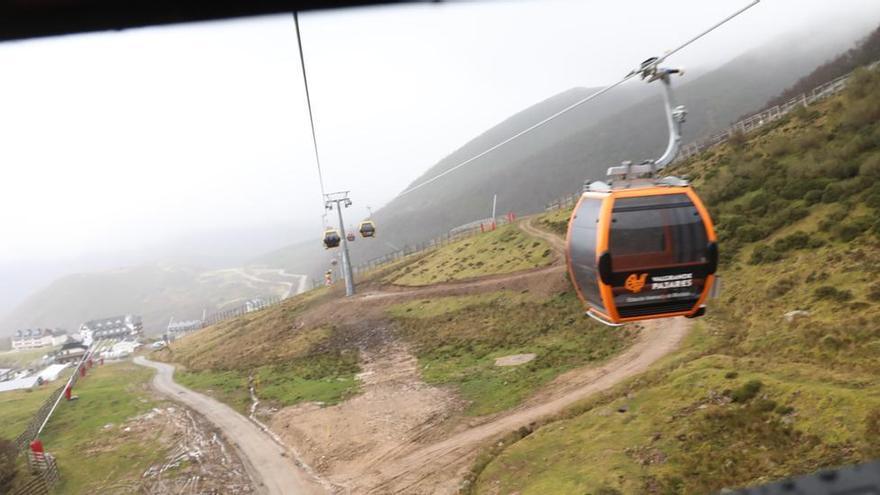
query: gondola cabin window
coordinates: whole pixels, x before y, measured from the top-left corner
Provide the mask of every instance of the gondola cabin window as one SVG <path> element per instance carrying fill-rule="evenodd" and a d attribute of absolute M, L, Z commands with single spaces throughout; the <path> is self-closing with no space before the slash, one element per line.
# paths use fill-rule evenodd
<path fill-rule="evenodd" d="M 596 261 L 597 253 L 596 249 L 599 217 L 603 201 L 601 197 L 592 198 L 584 196 L 575 216 L 571 219 L 569 236 L 572 241 L 570 253 L 573 268 L 571 276 L 576 278 L 576 286 L 580 288 L 582 297 L 590 304 L 600 309 L 604 308 L 600 293 Z"/>
<path fill-rule="evenodd" d="M 691 263 L 706 263 L 706 248 L 708 241 L 705 227 L 696 207 L 684 193 L 671 195 L 615 199 L 613 209 L 610 233 L 609 248 L 613 257 L 612 265 L 615 272 L 622 271 L 653 268 L 662 268 L 685 265 Z"/>

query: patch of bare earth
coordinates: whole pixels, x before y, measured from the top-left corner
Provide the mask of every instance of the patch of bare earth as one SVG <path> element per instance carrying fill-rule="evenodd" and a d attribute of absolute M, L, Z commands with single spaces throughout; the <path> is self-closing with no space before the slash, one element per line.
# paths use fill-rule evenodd
<path fill-rule="evenodd" d="M 445 423 L 463 409 L 464 404 L 449 390 L 428 385 L 419 378 L 417 361 L 405 344 L 395 341 L 387 341 L 362 350 L 362 371 L 358 376 L 362 392 L 356 397 L 337 405 L 326 407 L 311 403 L 284 408 L 274 415 L 270 424 L 271 429 L 287 443 L 296 445 L 304 459 L 336 485 L 349 488 L 353 494 L 360 491 L 352 488 L 349 477 L 356 476 L 371 464 L 386 459 L 392 463 L 401 447 L 423 440 L 436 431 L 442 431 Z"/>
<path fill-rule="evenodd" d="M 559 256 L 563 255 L 566 249 L 566 243 L 565 239 L 553 233 L 547 231 L 537 226 L 536 225 L 539 217 L 533 216 L 520 223 L 521 229 L 528 234 L 542 239 L 549 243 L 551 247 L 557 254 Z"/>
<path fill-rule="evenodd" d="M 526 354 L 520 354 L 512 355 L 496 358 L 494 363 L 496 367 L 497 366 L 502 367 L 517 366 L 528 363 L 535 359 L 537 355 L 533 353 L 528 353 Z"/>
<path fill-rule="evenodd" d="M 646 370 L 659 359 L 676 349 L 688 331 L 690 321 L 679 319 L 645 322 L 633 346 L 599 366 L 585 367 L 563 374 L 520 406 L 508 412 L 479 418 L 466 418 L 460 414 L 463 405 L 448 391 L 427 385 L 420 380 L 415 359 L 402 343 L 390 341 L 364 352 L 363 394 L 336 406 L 301 405 L 281 410 L 272 420 L 271 427 L 287 443 L 297 446 L 309 463 L 317 467 L 321 474 L 344 493 L 401 493 L 414 494 L 457 493 L 460 483 L 482 446 L 508 433 L 559 413 L 577 402 L 609 388 Z"/>
<path fill-rule="evenodd" d="M 95 487 L 95 493 L 145 493 L 153 495 L 202 494 L 227 494 L 242 495 L 255 493 L 253 484 L 239 458 L 214 427 L 188 409 L 176 405 L 169 407 L 157 407 L 147 413 L 129 419 L 121 425 L 106 425 L 104 429 L 105 437 L 84 452 L 85 456 L 101 450 L 124 450 L 124 446 L 141 442 L 158 441 L 160 448 L 166 452 L 162 460 L 151 466 L 142 473 L 140 479 L 116 480 L 106 486 Z"/>
<path fill-rule="evenodd" d="M 584 367 L 567 373 L 520 406 L 506 413 L 471 420 L 438 440 L 417 442 L 401 448 L 397 457 L 372 463 L 369 468 L 348 479 L 354 486 L 353 493 L 401 493 L 414 494 L 457 493 L 460 482 L 482 446 L 522 427 L 528 427 L 541 419 L 553 416 L 580 401 L 646 371 L 652 364 L 678 347 L 690 328 L 690 322 L 682 318 L 646 322 L 635 344 L 599 367 Z"/>
<path fill-rule="evenodd" d="M 251 494 L 255 492 L 252 482 L 234 451 L 220 435 L 215 428 L 198 415 L 185 408 L 177 406 L 166 408 L 164 413 L 166 424 L 170 424 L 173 432 L 170 438 L 173 446 L 163 461 L 150 467 L 143 475 L 144 491 L 151 494 L 181 494 L 188 493 L 211 494 Z"/>

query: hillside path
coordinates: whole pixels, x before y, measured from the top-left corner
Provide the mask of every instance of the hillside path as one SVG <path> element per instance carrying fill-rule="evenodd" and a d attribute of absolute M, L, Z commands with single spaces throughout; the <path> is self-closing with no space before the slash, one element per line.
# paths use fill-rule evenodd
<path fill-rule="evenodd" d="M 565 262 L 565 240 L 554 234 L 534 225 L 537 220 L 536 215 L 519 221 L 518 226 L 529 235 L 544 240 L 555 254 L 555 258 L 551 264 L 545 266 L 508 273 L 484 276 L 469 280 L 444 282 L 423 286 L 406 287 L 400 286 L 387 287 L 381 290 L 365 292 L 357 296 L 356 300 L 396 299 L 408 296 L 417 297 L 459 295 L 481 291 L 503 290 L 516 283 L 532 283 L 549 275 L 564 273 L 566 269 Z"/>
<path fill-rule="evenodd" d="M 174 366 L 168 364 L 151 361 L 138 355 L 133 362 L 139 365 L 148 367 L 158 370 L 151 383 L 154 389 L 176 401 L 180 402 L 196 411 L 221 430 L 228 441 L 237 448 L 243 463 L 254 480 L 260 493 L 271 495 L 290 495 L 327 493 L 321 486 L 291 460 L 288 456 L 287 450 L 279 445 L 268 435 L 252 422 L 228 406 L 202 394 L 190 390 L 174 382 L 173 378 Z"/>
<path fill-rule="evenodd" d="M 555 392 L 539 394 L 540 400 L 531 400 L 510 412 L 431 444 L 413 443 L 398 449 L 395 456 L 379 459 L 362 472 L 356 474 L 345 482 L 356 489 L 353 493 L 455 493 L 464 470 L 471 464 L 479 449 L 488 441 L 532 423 L 559 413 L 578 402 L 610 388 L 645 371 L 656 362 L 676 349 L 689 331 L 691 322 L 683 318 L 646 321 L 638 341 L 626 351 L 599 367 L 585 367 L 563 375 L 548 387 Z"/>
<path fill-rule="evenodd" d="M 520 223 L 519 225 L 522 230 L 531 236 L 539 238 L 545 241 L 558 253 L 564 255 L 566 248 L 566 244 L 565 239 L 557 235 L 542 229 L 533 224 L 538 220 L 538 216 L 531 216 Z"/>
<path fill-rule="evenodd" d="M 659 360 L 676 350 L 688 333 L 692 322 L 684 318 L 644 321 L 635 343 L 620 354 L 600 366 L 585 366 L 559 376 L 526 402 L 509 412 L 485 418 L 445 438 L 430 443 L 415 439 L 377 457 L 368 460 L 358 468 L 351 469 L 334 477 L 341 485 L 349 487 L 352 493 L 455 493 L 464 472 L 472 463 L 480 448 L 488 442 L 514 430 L 560 413 L 578 402 L 607 390 L 647 370 Z M 502 284 L 526 278 L 539 278 L 564 269 L 565 247 L 564 239 L 535 225 L 538 217 L 529 217 L 519 223 L 521 229 L 530 235 L 546 241 L 558 256 L 552 265 L 538 269 L 483 278 L 474 281 L 442 284 L 420 288 L 371 293 L 360 297 L 368 299 L 446 293 L 453 294 L 494 284 Z"/>
<path fill-rule="evenodd" d="M 282 285 L 287 288 L 283 297 L 285 299 L 303 292 L 306 290 L 306 284 L 308 280 L 308 276 L 299 274 L 292 274 L 287 272 L 283 269 L 260 269 L 259 272 L 267 272 L 282 278 L 293 278 L 297 280 L 297 284 L 283 280 L 279 280 L 267 279 L 247 272 L 245 268 L 235 268 L 230 270 L 246 279 L 270 285 Z"/>

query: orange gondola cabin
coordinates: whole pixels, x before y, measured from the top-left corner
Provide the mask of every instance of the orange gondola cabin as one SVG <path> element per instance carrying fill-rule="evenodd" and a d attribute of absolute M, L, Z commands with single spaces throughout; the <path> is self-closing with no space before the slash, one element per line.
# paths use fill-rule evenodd
<path fill-rule="evenodd" d="M 588 309 L 588 314 L 606 323 L 615 324 L 643 320 L 678 316 L 695 317 L 705 314 L 704 303 L 712 286 L 718 262 L 718 248 L 712 221 L 706 209 L 692 188 L 683 182 L 677 185 L 661 185 L 651 182 L 641 185 L 630 184 L 621 189 L 589 190 L 582 195 L 569 222 L 567 241 L 567 257 L 569 274 L 579 297 Z"/>

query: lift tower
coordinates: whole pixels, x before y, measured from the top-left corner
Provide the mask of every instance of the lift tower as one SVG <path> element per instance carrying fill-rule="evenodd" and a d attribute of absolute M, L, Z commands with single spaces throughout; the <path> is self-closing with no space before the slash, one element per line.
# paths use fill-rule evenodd
<path fill-rule="evenodd" d="M 352 268 L 349 253 L 342 211 L 342 207 L 348 208 L 352 203 L 348 196 L 350 191 L 340 191 L 340 192 L 325 193 L 325 209 L 331 210 L 335 207 L 338 214 L 340 235 L 342 244 L 342 270 L 345 281 L 346 293 L 347 297 L 353 296 L 355 293 Z"/>

